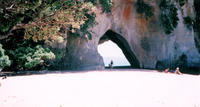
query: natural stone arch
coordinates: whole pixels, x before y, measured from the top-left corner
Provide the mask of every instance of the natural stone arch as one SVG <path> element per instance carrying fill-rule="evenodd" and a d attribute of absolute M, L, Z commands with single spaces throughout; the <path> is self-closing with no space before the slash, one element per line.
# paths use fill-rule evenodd
<path fill-rule="evenodd" d="M 117 44 L 122 50 L 123 52 L 129 50 L 133 53 L 129 55 L 125 54 L 127 58 L 128 60 L 133 59 L 128 57 L 132 55 L 137 57 L 132 57 L 138 60 L 129 61 L 134 67 L 133 62 L 139 62 L 138 64 L 140 68 L 148 68 L 153 69 L 161 67 L 164 68 L 169 67 L 172 65 L 176 66 L 177 60 L 181 59 L 181 55 L 185 55 L 187 59 L 186 65 L 189 67 L 196 67 L 200 68 L 200 55 L 195 46 L 195 32 L 186 28 L 183 22 L 183 17 L 190 16 L 189 13 L 182 15 L 182 11 L 188 10 L 186 6 L 178 10 L 180 20 L 176 29 L 170 35 L 166 35 L 160 25 L 160 20 L 159 16 L 160 11 L 159 6 L 160 2 L 159 0 L 153 1 L 143 0 L 148 3 L 149 3 L 153 6 L 155 13 L 151 19 L 147 20 L 139 14 L 137 14 L 134 7 L 129 7 L 130 3 L 125 0 L 113 0 L 113 5 L 111 13 L 107 14 L 102 12 L 100 8 L 95 11 L 96 15 L 95 21 L 98 23 L 89 29 L 92 35 L 92 40 L 87 40 L 84 36 L 78 37 L 68 37 L 67 42 L 65 55 L 59 64 L 64 69 L 82 69 L 86 70 L 89 69 L 104 69 L 104 63 L 102 58 L 99 54 L 97 49 L 99 41 L 102 42 L 102 35 L 107 34 L 116 36 L 109 36 L 112 41 L 117 41 L 121 37 L 120 41 L 124 40 L 126 41 L 121 43 L 127 43 L 129 47 L 120 47 L 120 43 Z M 189 6 L 193 6 L 192 0 L 186 4 Z M 126 0 L 129 1 L 135 2 L 138 0 Z M 192 13 L 194 12 L 193 8 L 190 8 Z M 113 29 L 112 33 L 109 29 Z M 184 61 L 177 61 L 182 63 Z"/>
<path fill-rule="evenodd" d="M 106 40 L 110 40 L 118 45 L 118 46 L 122 51 L 124 54 L 126 58 L 129 62 L 131 65 L 131 67 L 136 68 L 140 68 L 140 65 L 138 60 L 135 55 L 132 51 L 128 43 L 125 38 L 124 38 L 119 34 L 111 30 L 109 30 L 100 38 L 99 42 L 100 44 L 106 41 Z"/>

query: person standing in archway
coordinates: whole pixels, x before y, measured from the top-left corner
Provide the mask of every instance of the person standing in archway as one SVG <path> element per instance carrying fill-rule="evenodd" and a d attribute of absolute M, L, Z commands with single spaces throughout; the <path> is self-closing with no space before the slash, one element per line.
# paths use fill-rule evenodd
<path fill-rule="evenodd" d="M 109 68 L 112 69 L 113 67 L 113 61 L 112 59 L 109 65 Z"/>

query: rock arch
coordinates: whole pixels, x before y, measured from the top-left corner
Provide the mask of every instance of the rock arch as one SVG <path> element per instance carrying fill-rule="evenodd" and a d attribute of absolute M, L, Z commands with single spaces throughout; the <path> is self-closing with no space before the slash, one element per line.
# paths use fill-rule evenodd
<path fill-rule="evenodd" d="M 124 38 L 119 34 L 111 30 L 109 30 L 100 38 L 99 43 L 102 43 L 106 40 L 110 40 L 118 45 L 118 46 L 122 51 L 127 59 L 131 65 L 131 67 L 135 68 L 139 68 L 140 66 L 139 62 L 135 55 L 132 51 L 128 43 L 125 38 Z"/>
<path fill-rule="evenodd" d="M 185 12 L 185 15 L 182 15 L 182 11 L 188 10 L 188 8 L 178 9 L 179 22 L 177 27 L 171 35 L 166 35 L 160 25 L 159 12 L 160 14 L 159 4 L 159 0 L 154 1 L 144 0 L 146 2 L 152 5 L 154 9 L 154 15 L 151 19 L 147 20 L 139 14 L 137 14 L 133 5 L 129 7 L 130 3 L 135 3 L 137 0 L 113 0 L 113 5 L 111 13 L 102 13 L 101 9 L 99 8 L 95 11 L 96 15 L 96 20 L 97 24 L 90 28 L 92 35 L 92 40 L 87 40 L 84 36 L 78 37 L 69 37 L 67 40 L 66 54 L 59 65 L 64 69 L 86 69 L 104 69 L 104 65 L 103 58 L 99 54 L 97 50 L 98 44 L 100 39 L 105 38 L 104 34 L 111 40 L 117 44 L 122 50 L 129 61 L 133 67 L 138 68 L 150 68 L 152 69 L 159 68 L 163 69 L 167 67 L 178 66 L 179 62 L 180 63 L 189 67 L 196 67 L 200 68 L 200 55 L 195 46 L 194 35 L 194 31 L 187 29 L 183 22 L 183 17 L 191 14 Z M 192 0 L 186 5 L 193 6 Z M 190 8 L 192 13 L 194 12 L 193 8 Z M 182 60 L 182 56 L 184 56 L 185 60 Z M 132 2 L 125 2 L 130 1 Z"/>

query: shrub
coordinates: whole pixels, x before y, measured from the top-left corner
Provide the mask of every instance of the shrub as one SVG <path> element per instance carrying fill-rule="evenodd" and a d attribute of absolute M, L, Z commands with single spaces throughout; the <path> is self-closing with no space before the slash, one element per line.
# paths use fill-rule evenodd
<path fill-rule="evenodd" d="M 47 48 L 45 48 L 40 45 L 31 46 L 30 43 L 25 42 L 22 44 L 18 45 L 18 48 L 14 50 L 10 50 L 9 53 L 10 56 L 12 56 L 12 60 L 16 62 L 14 63 L 17 63 L 18 67 L 23 70 L 38 70 L 42 68 L 47 66 L 50 60 L 53 60 L 55 57 L 54 53 L 53 53 Z"/>
<path fill-rule="evenodd" d="M 178 23 L 179 20 L 177 10 L 178 12 L 178 10 L 175 5 L 170 3 L 170 0 L 169 1 L 167 0 L 162 0 L 162 1 L 159 6 L 161 11 L 160 15 L 161 25 L 163 28 L 166 34 L 169 34 L 173 32 L 176 27 L 177 27 Z"/>
<path fill-rule="evenodd" d="M 5 54 L 5 50 L 3 49 L 1 43 L 0 46 L 0 69 L 2 69 L 7 66 L 10 66 L 11 62 L 9 59 L 10 58 L 6 55 Z"/>
<path fill-rule="evenodd" d="M 86 2 L 90 2 L 94 4 L 95 5 L 97 5 L 97 0 L 83 0 Z"/>
<path fill-rule="evenodd" d="M 187 0 L 176 0 L 179 4 L 181 7 L 185 5 L 186 1 Z"/>
<path fill-rule="evenodd" d="M 112 2 L 112 0 L 99 0 L 100 4 L 101 3 L 103 10 L 103 12 L 107 12 L 107 13 L 111 12 Z"/>
<path fill-rule="evenodd" d="M 193 19 L 191 17 L 188 16 L 183 18 L 184 19 L 184 23 L 187 27 L 188 29 L 192 29 L 191 28 L 193 25 Z"/>
<path fill-rule="evenodd" d="M 154 14 L 153 11 L 152 6 L 151 6 L 143 1 L 144 0 L 137 0 L 136 5 L 135 3 L 136 11 L 136 12 L 140 14 L 144 14 L 147 20 L 149 19 L 147 18 L 151 18 Z"/>

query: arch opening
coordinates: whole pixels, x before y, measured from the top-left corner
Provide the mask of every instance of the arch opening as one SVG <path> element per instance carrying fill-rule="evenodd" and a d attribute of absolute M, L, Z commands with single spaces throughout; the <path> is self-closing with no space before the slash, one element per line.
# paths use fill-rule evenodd
<path fill-rule="evenodd" d="M 119 53 L 119 54 L 123 54 L 119 56 L 121 56 L 121 59 L 118 59 L 122 61 L 120 62 L 123 62 L 125 67 L 130 66 L 128 67 L 135 68 L 140 68 L 138 59 L 136 57 L 132 51 L 128 43 L 125 38 L 124 38 L 119 34 L 111 30 L 109 30 L 100 38 L 99 43 L 99 47 L 100 45 L 105 43 L 106 46 L 106 43 L 112 43 L 112 42 L 116 44 L 119 48 L 120 50 L 121 48 L 121 53 Z M 118 54 L 117 53 L 114 53 L 116 52 L 112 50 L 116 47 L 112 46 L 112 44 L 110 49 L 106 49 L 104 50 L 108 52 L 106 53 L 109 53 L 114 56 L 117 56 L 114 54 Z M 107 61 L 111 61 L 111 59 L 104 57 L 103 57 L 105 65 L 106 67 L 108 63 L 109 62 Z M 122 64 L 121 64 L 122 66 L 124 65 Z M 104 53 L 99 53 L 102 54 Z M 106 55 L 101 55 L 104 56 Z M 127 62 L 126 60 L 127 58 Z M 106 60 L 107 62 L 105 62 Z"/>
<path fill-rule="evenodd" d="M 130 67 L 130 63 L 129 62 L 124 55 L 121 49 L 114 43 L 110 40 L 107 41 L 103 43 L 98 46 L 98 51 L 101 55 L 103 58 L 105 67 L 109 67 L 110 62 L 113 61 L 113 64 L 114 68 L 118 68 L 116 67 L 123 68 L 121 67 L 126 68 Z"/>

